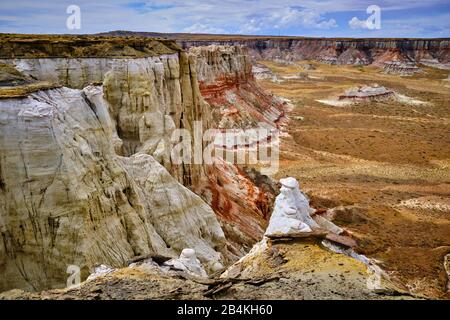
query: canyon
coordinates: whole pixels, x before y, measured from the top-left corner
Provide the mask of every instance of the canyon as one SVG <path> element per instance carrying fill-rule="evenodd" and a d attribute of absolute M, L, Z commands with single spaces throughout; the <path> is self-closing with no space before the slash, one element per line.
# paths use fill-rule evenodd
<path fill-rule="evenodd" d="M 0 36 L 0 260 L 0 298 L 59 299 L 205 299 L 215 298 L 274 299 L 335 299 L 448 298 L 447 259 L 449 248 L 448 206 L 442 204 L 448 194 L 448 89 L 444 86 L 450 64 L 450 39 L 321 39 L 274 37 L 136 33 L 118 31 L 90 36 Z M 353 252 L 325 246 L 319 238 L 262 241 L 280 186 L 277 180 L 290 176 L 298 178 L 319 218 L 333 221 L 356 245 Z M 180 141 L 173 138 L 178 129 L 196 135 L 198 129 L 214 133 L 217 149 L 230 153 L 262 145 L 281 144 L 280 170 L 267 176 L 259 165 L 239 165 L 214 156 L 212 163 L 174 163 L 172 153 Z M 176 259 L 185 248 L 192 248 L 210 278 L 201 280 L 177 271 L 163 271 L 157 259 Z M 279 135 L 276 141 L 269 136 L 243 143 L 220 140 L 217 136 L 228 130 L 256 130 L 262 128 Z M 70 264 L 80 267 L 82 282 L 102 264 L 112 271 L 83 282 L 78 288 L 65 288 Z M 367 286 L 377 273 L 367 266 L 366 256 L 383 272 L 382 287 Z M 332 98 L 350 103 L 343 105 L 323 105 Z M 408 254 L 417 259 L 408 271 Z M 427 79 L 426 89 L 419 84 Z M 366 130 L 373 138 L 363 136 Z"/>
<path fill-rule="evenodd" d="M 301 37 L 275 36 L 214 35 L 202 34 L 164 33 L 117 31 L 111 31 L 102 35 L 119 36 L 137 35 L 147 37 L 156 37 L 175 40 L 184 48 L 214 44 L 221 45 L 243 46 L 249 49 L 250 56 L 255 60 L 282 60 L 290 62 L 302 60 L 313 60 L 335 65 L 367 65 L 388 66 L 392 62 L 420 64 L 418 63 L 433 64 L 439 68 L 450 69 L 450 42 L 448 38 L 436 39 L 381 39 L 373 38 L 369 39 L 333 38 L 326 39 Z M 402 71 L 403 66 L 399 65 L 398 72 Z"/>
<path fill-rule="evenodd" d="M 170 140 L 175 129 L 184 129 L 193 133 L 196 121 L 200 121 L 204 129 L 253 128 L 259 121 L 275 128 L 283 113 L 284 102 L 260 89 L 254 81 L 247 56 L 239 48 L 213 47 L 198 51 L 184 52 L 172 41 L 137 39 L 122 41 L 115 39 L 66 37 L 53 41 L 44 37 L 29 41 L 25 38 L 11 37 L 4 40 L 0 54 L 6 82 L 2 89 L 2 141 L 1 174 L 2 198 L 2 271 L 9 277 L 2 277 L 1 288 L 22 287 L 33 291 L 64 284 L 67 264 L 80 266 L 84 280 L 96 264 L 106 264 L 112 267 L 125 266 L 128 259 L 153 252 L 174 257 L 186 247 L 195 249 L 200 260 L 209 266 L 234 260 L 243 255 L 263 233 L 275 189 L 259 188 L 245 171 L 216 157 L 212 164 L 172 163 L 171 153 L 176 141 Z M 229 118 L 220 113 L 231 106 L 230 95 L 235 103 L 239 96 L 242 106 Z M 15 83 L 15 76 L 23 80 Z"/>

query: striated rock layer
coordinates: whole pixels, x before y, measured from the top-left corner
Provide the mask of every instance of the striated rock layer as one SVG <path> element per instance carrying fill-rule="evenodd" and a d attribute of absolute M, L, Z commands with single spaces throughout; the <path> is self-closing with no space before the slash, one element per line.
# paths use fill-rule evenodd
<path fill-rule="evenodd" d="M 90 268 L 101 263 L 116 267 L 122 266 L 133 256 L 156 252 L 168 255 L 175 255 L 187 246 L 195 248 L 203 262 L 213 262 L 221 259 L 225 238 L 213 212 L 200 198 L 181 185 L 156 161 L 150 155 L 138 154 L 128 157 L 117 156 L 111 143 L 114 129 L 99 87 L 87 87 L 83 91 L 65 88 L 42 91 L 32 94 L 26 98 L 0 100 L 1 114 L 0 118 L 1 182 L 0 196 L 1 202 L 0 228 L 2 235 L 0 249 L 0 265 L 2 273 L 0 289 L 19 287 L 36 290 L 65 283 L 67 265 L 80 266 L 83 277 L 88 276 Z"/>
<path fill-rule="evenodd" d="M 234 165 L 217 157 L 212 164 L 174 164 L 170 155 L 175 142 L 170 138 L 175 129 L 186 129 L 193 133 L 196 121 L 201 121 L 202 129 L 251 127 L 260 120 L 275 129 L 283 114 L 284 103 L 261 90 L 252 79 L 250 63 L 241 49 L 231 48 L 206 49 L 187 54 L 172 43 L 150 40 L 148 44 L 130 44 L 123 49 L 122 55 L 100 54 L 84 42 L 63 43 L 61 51 L 51 42 L 37 45 L 36 57 L 25 53 L 19 41 L 11 41 L 0 51 L 3 64 L 12 66 L 37 84 L 20 87 L 20 95 L 10 94 L 13 87 L 1 87 L 0 113 L 0 242 L 0 271 L 5 275 L 0 282 L 0 290 L 17 287 L 35 290 L 64 285 L 68 265 L 79 265 L 83 280 L 96 265 L 103 264 L 113 267 L 122 267 L 132 257 L 153 252 L 175 257 L 186 247 L 194 248 L 201 261 L 208 270 L 218 261 L 226 262 L 243 254 L 263 232 L 273 197 L 273 191 L 255 184 L 256 180 Z M 208 94 L 207 86 L 215 86 L 219 79 L 226 79 L 227 85 L 215 91 L 215 97 L 234 94 L 244 101 L 240 106 L 241 117 L 226 121 L 214 110 L 231 108 L 231 101 L 219 106 Z M 81 53 L 67 58 L 67 49 L 73 45 Z M 7 56 L 8 48 L 15 48 L 13 52 L 24 52 L 21 56 Z M 88 52 L 97 56 L 82 56 Z M 182 185 L 196 192 L 200 198 Z"/>
<path fill-rule="evenodd" d="M 188 34 L 118 31 L 107 32 L 106 35 L 122 36 L 161 37 L 175 40 L 184 48 L 213 45 L 221 45 L 244 46 L 249 49 L 251 57 L 255 60 L 291 61 L 302 60 L 314 60 L 329 64 L 348 65 L 365 65 L 372 64 L 383 67 L 385 62 L 410 62 L 416 64 L 421 63 L 442 69 L 450 69 L 450 38 L 424 39 L 380 39 L 374 38 L 370 39 L 360 38 L 315 38 L 280 36 L 256 36 L 200 34 Z"/>
<path fill-rule="evenodd" d="M 422 60 L 434 59 L 441 63 L 450 64 L 450 39 L 327 39 L 272 37 L 244 38 L 246 37 L 222 39 L 215 40 L 213 36 L 208 39 L 201 40 L 191 39 L 184 39 L 181 35 L 176 39 L 184 47 L 200 46 L 212 44 L 244 45 L 249 49 L 253 58 L 259 60 L 268 60 L 281 59 L 291 61 L 309 59 L 321 61 L 332 64 L 349 65 L 363 65 L 372 64 L 381 65 L 385 62 L 392 61 L 409 61 L 418 63 Z"/>
<path fill-rule="evenodd" d="M 205 47 L 192 47 L 189 52 L 196 57 L 197 65 L 197 73 L 201 92 L 203 96 L 213 109 L 213 118 L 219 128 L 252 128 L 262 123 L 275 127 L 285 119 L 285 110 L 288 106 L 286 102 L 265 91 L 256 84 L 252 70 L 252 64 L 246 48 L 238 46 L 218 46 L 212 45 Z"/>
<path fill-rule="evenodd" d="M 288 104 L 260 88 L 253 78 L 252 65 L 246 49 L 242 47 L 218 46 L 193 47 L 189 51 L 190 56 L 195 57 L 197 74 L 201 94 L 208 103 L 211 109 L 212 127 L 222 131 L 226 129 L 254 129 L 262 127 L 277 130 L 286 121 L 285 114 Z M 244 244 L 248 250 L 262 235 L 268 220 L 275 195 L 274 191 L 264 188 L 263 184 L 256 182 L 245 172 L 244 168 L 231 164 L 218 157 L 214 159 L 213 164 L 205 166 L 204 174 L 199 183 L 192 186 L 193 190 L 204 198 L 214 209 L 221 221 L 232 251 L 240 255 L 244 253 L 239 244 Z M 216 137 L 216 141 L 219 147 L 231 152 L 248 148 L 263 142 L 258 141 L 241 145 L 236 141 L 222 146 L 223 141 Z"/>

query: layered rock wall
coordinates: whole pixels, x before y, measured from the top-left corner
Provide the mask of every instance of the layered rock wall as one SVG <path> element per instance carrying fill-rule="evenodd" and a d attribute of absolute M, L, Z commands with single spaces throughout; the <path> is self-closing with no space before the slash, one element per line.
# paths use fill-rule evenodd
<path fill-rule="evenodd" d="M 3 57 L 7 48 L 14 47 L 17 53 L 24 51 L 15 43 L 8 43 L 0 50 L 3 62 L 16 67 L 31 79 L 51 82 L 60 89 L 45 89 L 17 98 L 10 98 L 2 94 L 0 120 L 0 226 L 1 236 L 0 267 L 1 271 L 0 290 L 17 287 L 33 290 L 65 285 L 67 265 L 75 265 L 81 268 L 83 280 L 96 264 L 104 264 L 114 267 L 123 266 L 132 257 L 153 252 L 176 256 L 186 247 L 194 248 L 205 265 L 228 258 L 224 235 L 213 210 L 202 199 L 180 184 L 177 180 L 189 186 L 201 177 L 201 167 L 188 165 L 173 166 L 169 156 L 172 145 L 170 137 L 174 128 L 186 128 L 191 131 L 193 120 L 203 120 L 208 125 L 207 105 L 200 95 L 193 60 L 173 43 L 168 46 L 151 40 L 146 43 L 164 54 L 158 54 L 144 46 L 137 46 L 137 55 L 119 57 L 47 57 L 59 53 L 53 45 L 38 47 L 39 57 Z M 11 86 L 0 90 L 10 92 Z M 89 83 L 102 84 L 83 87 Z M 83 50 L 93 50 L 87 45 Z"/>
<path fill-rule="evenodd" d="M 119 268 L 134 256 L 152 252 L 175 256 L 185 247 L 193 247 L 206 267 L 219 260 L 225 261 L 241 255 L 262 235 L 273 196 L 257 186 L 245 172 L 233 164 L 217 159 L 211 164 L 173 164 L 170 154 L 175 142 L 170 139 L 174 129 L 187 129 L 192 134 L 196 121 L 201 121 L 202 129 L 219 128 L 248 128 L 261 121 L 274 128 L 283 114 L 284 102 L 264 92 L 253 80 L 249 59 L 241 48 L 210 48 L 188 53 L 167 42 L 157 45 L 151 40 L 151 51 L 147 45 L 126 47 L 123 56 L 59 56 L 54 44 L 36 47 L 36 58 L 25 55 L 5 56 L 6 49 L 14 47 L 19 53 L 23 51 L 17 43 L 7 44 L 0 52 L 2 62 L 14 67 L 31 79 L 52 83 L 57 89 L 32 88 L 16 99 L 2 94 L 0 125 L 2 135 L 0 141 L 0 223 L 1 237 L 0 267 L 5 277 L 1 278 L 0 289 L 19 287 L 33 290 L 64 285 L 68 264 L 81 267 L 82 279 L 99 263 Z M 239 106 L 241 117 L 221 121 L 225 114 L 215 113 L 216 108 L 225 112 L 234 106 Z M 84 44 L 76 44 L 77 51 L 88 52 L 93 49 Z M 212 87 L 218 88 L 212 96 L 207 89 Z M 64 41 L 62 53 L 71 46 Z M 214 99 L 225 99 L 223 105 Z M 229 244 L 225 248 L 225 235 Z M 182 185 L 194 191 L 200 198 Z"/>
<path fill-rule="evenodd" d="M 13 66 L 25 74 L 39 80 L 44 80 L 68 87 L 80 89 L 91 83 L 103 84 L 104 94 L 109 106 L 112 120 L 116 133 L 113 137 L 113 142 L 117 153 L 126 156 L 138 153 L 151 154 L 180 180 L 179 181 L 188 186 L 195 182 L 200 170 L 197 166 L 172 166 L 170 156 L 172 145 L 170 138 L 174 128 L 185 128 L 192 132 L 194 121 L 202 120 L 206 129 L 209 125 L 208 105 L 202 100 L 196 76 L 195 61 L 181 50 L 175 53 L 141 58 L 105 58 L 101 57 L 93 58 L 34 58 L 0 59 L 0 61 Z"/>
<path fill-rule="evenodd" d="M 25 98 L 0 100 L 0 122 L 1 212 L 0 266 L 2 273 L 0 289 L 19 287 L 35 290 L 65 284 L 67 265 L 75 265 L 81 268 L 82 276 L 86 277 L 92 267 L 98 264 L 105 264 L 116 267 L 123 266 L 132 257 L 153 252 L 174 256 L 186 247 L 195 248 L 201 260 L 207 264 L 221 259 L 225 238 L 213 211 L 203 200 L 181 185 L 156 161 L 149 155 L 139 154 L 128 157 L 117 156 L 112 145 L 114 128 L 113 121 L 109 118 L 108 103 L 103 99 L 101 87 L 90 87 L 83 90 L 64 88 L 36 92 Z"/>
<path fill-rule="evenodd" d="M 252 63 L 247 48 L 240 46 L 220 46 L 212 45 L 205 47 L 192 47 L 189 52 L 196 60 L 197 71 L 201 94 L 211 107 L 215 124 L 219 128 L 250 128 L 255 127 L 262 123 L 275 128 L 284 119 L 285 111 L 288 107 L 287 103 L 265 91 L 255 82 L 252 71 Z"/>
<path fill-rule="evenodd" d="M 445 64 L 450 62 L 450 39 L 339 39 L 287 38 L 283 37 L 277 38 L 241 38 L 233 39 L 230 35 L 229 39 L 216 40 L 212 37 L 208 40 L 185 40 L 180 35 L 176 40 L 185 48 L 214 44 L 219 45 L 242 45 L 249 48 L 251 56 L 257 60 L 270 60 L 281 59 L 290 61 L 307 59 L 330 62 L 334 64 L 381 64 L 388 61 L 410 61 L 418 63 L 422 60 L 433 59 Z"/>
<path fill-rule="evenodd" d="M 291 61 L 309 59 L 335 64 L 352 64 L 356 65 L 375 64 L 382 67 L 384 62 L 397 61 L 407 61 L 417 63 L 423 62 L 425 64 L 432 60 L 432 65 L 447 70 L 450 66 L 450 38 L 420 39 L 394 38 L 390 39 L 382 38 L 311 38 L 291 36 L 257 36 L 200 34 L 164 33 L 118 31 L 114 31 L 103 34 L 124 37 L 136 36 L 145 37 L 158 37 L 175 40 L 184 48 L 207 46 L 212 44 L 219 45 L 245 46 L 249 49 L 252 57 L 257 60 L 283 60 Z"/>

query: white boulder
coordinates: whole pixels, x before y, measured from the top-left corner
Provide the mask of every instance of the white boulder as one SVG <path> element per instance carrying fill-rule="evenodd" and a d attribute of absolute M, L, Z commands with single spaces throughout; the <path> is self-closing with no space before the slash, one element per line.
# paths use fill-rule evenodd
<path fill-rule="evenodd" d="M 265 235 L 284 234 L 294 232 L 311 232 L 313 228 L 317 228 L 320 226 L 311 218 L 310 214 L 315 211 L 310 207 L 308 198 L 300 191 L 298 182 L 296 179 L 290 177 L 279 180 L 282 185 L 280 192 L 275 201 L 275 206 L 267 229 Z"/>
<path fill-rule="evenodd" d="M 94 268 L 94 272 L 89 275 L 87 279 L 87 281 L 89 281 L 108 274 L 113 272 L 117 270 L 114 268 L 109 267 L 105 265 L 102 264 Z"/>
<path fill-rule="evenodd" d="M 208 277 L 206 272 L 198 259 L 197 259 L 195 250 L 190 248 L 185 248 L 181 253 L 179 259 L 172 259 L 163 263 L 166 265 L 172 267 L 176 269 L 182 270 L 190 274 L 201 277 Z"/>

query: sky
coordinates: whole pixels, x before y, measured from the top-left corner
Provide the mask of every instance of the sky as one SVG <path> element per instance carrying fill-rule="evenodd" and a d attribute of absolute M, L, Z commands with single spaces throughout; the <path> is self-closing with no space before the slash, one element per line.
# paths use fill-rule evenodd
<path fill-rule="evenodd" d="M 107 1 L 93 0 L 36 0 L 0 0 L 0 33 L 45 33 L 84 34 L 120 30 L 158 32 L 177 32 L 200 33 L 304 36 L 325 37 L 357 37 L 361 38 L 382 37 L 412 37 L 419 38 L 450 37 L 450 0 L 296 0 L 152 0 L 148 1 L 132 0 L 111 0 Z M 369 6 L 379 8 L 379 19 L 373 15 L 378 11 L 366 12 Z M 74 4 L 79 10 L 72 11 Z"/>

